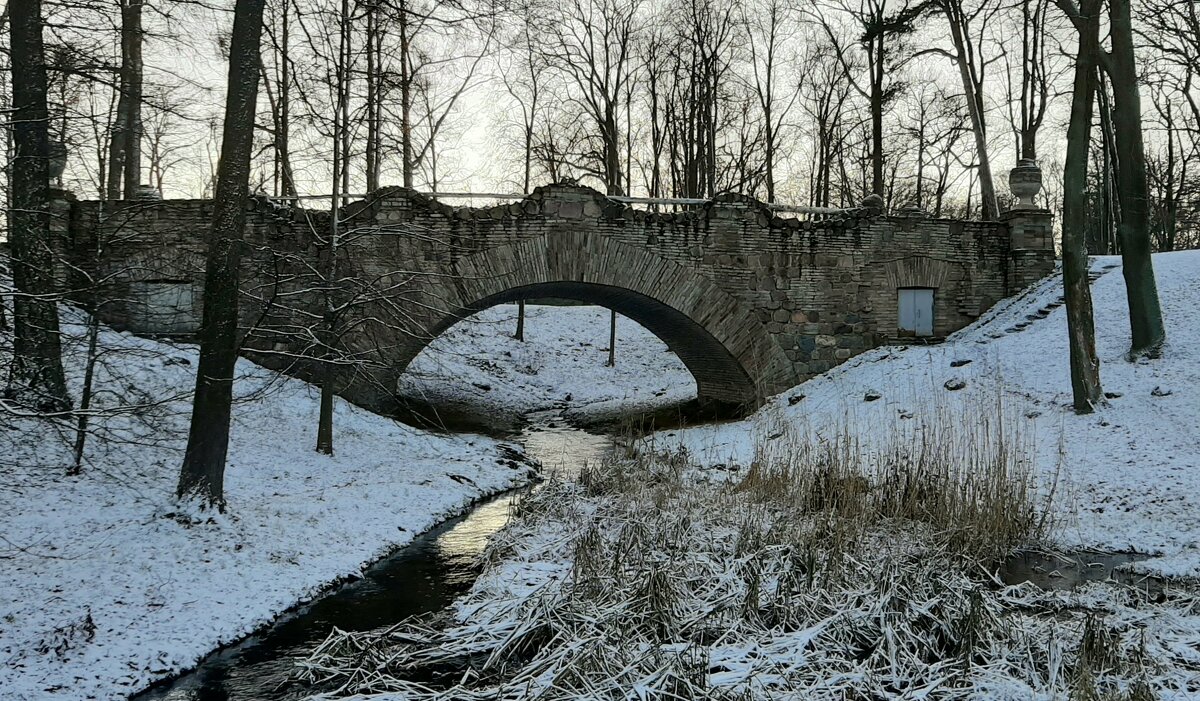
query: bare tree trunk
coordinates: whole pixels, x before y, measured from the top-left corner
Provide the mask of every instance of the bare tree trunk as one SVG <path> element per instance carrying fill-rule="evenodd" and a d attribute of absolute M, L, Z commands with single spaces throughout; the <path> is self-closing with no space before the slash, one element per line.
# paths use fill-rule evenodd
<path fill-rule="evenodd" d="M 335 301 L 333 297 L 337 273 L 337 258 L 339 253 L 340 221 L 349 162 L 348 146 L 348 124 L 350 68 L 350 0 L 342 0 L 339 21 L 339 45 L 336 72 L 336 100 L 333 125 L 333 165 L 329 239 L 326 249 L 327 257 L 323 285 L 325 310 L 318 335 L 321 344 L 320 395 L 316 451 L 328 455 L 334 454 L 333 435 L 333 414 L 335 399 L 336 368 L 333 363 L 335 354 L 336 330 Z"/>
<path fill-rule="evenodd" d="M 69 475 L 80 474 L 86 442 L 90 406 L 93 394 L 94 374 L 97 356 L 98 337 L 100 322 L 95 309 L 89 309 L 87 329 L 87 348 L 85 372 L 81 389 L 79 411 L 76 423 L 76 434 L 73 453 L 73 465 L 68 471 Z"/>
<path fill-rule="evenodd" d="M 287 143 L 287 130 L 288 111 L 285 103 L 277 102 L 272 91 L 265 67 L 260 65 L 260 75 L 271 113 L 276 136 L 275 141 L 275 159 L 276 177 L 282 186 L 282 194 L 294 197 L 298 194 L 290 162 L 290 158 Z M 280 189 L 277 184 L 276 189 Z"/>
<path fill-rule="evenodd" d="M 1093 100 L 1096 78 L 1095 57 L 1099 49 L 1099 13 L 1101 0 L 1082 0 L 1080 4 L 1079 43 L 1075 72 L 1064 176 L 1063 225 L 1063 266 L 1070 352 L 1071 378 L 1075 412 L 1081 414 L 1090 413 L 1102 399 L 1098 359 L 1095 348 L 1093 311 L 1088 275 L 1088 258 L 1085 239 L 1087 166 Z"/>
<path fill-rule="evenodd" d="M 1044 64 L 1045 56 L 1045 38 L 1046 0 L 1022 0 L 1022 73 L 1020 107 L 1021 119 L 1019 142 L 1021 158 L 1032 160 L 1037 158 L 1037 134 L 1043 122 L 1049 100 L 1049 85 Z"/>
<path fill-rule="evenodd" d="M 133 196 L 140 177 L 141 108 L 142 94 L 142 0 L 121 0 L 121 46 L 122 58 L 119 73 L 119 98 L 109 146 L 107 182 L 107 199 L 116 200 Z"/>
<path fill-rule="evenodd" d="M 399 28 L 401 71 L 400 80 L 401 104 L 401 129 L 403 186 L 412 189 L 414 181 L 414 151 L 412 139 L 412 67 L 407 0 L 399 0 L 397 7 L 399 22 Z"/>
<path fill-rule="evenodd" d="M 279 116 L 276 137 L 276 145 L 284 186 L 284 194 L 295 197 L 298 193 L 290 164 L 290 100 L 291 78 L 289 53 L 290 35 L 290 16 L 291 0 L 284 0 L 281 33 L 279 92 L 279 102 L 278 109 L 274 110 Z"/>
<path fill-rule="evenodd" d="M 525 300 L 518 300 L 518 314 L 516 330 L 514 337 L 517 341 L 524 342 L 524 332 L 525 320 L 526 304 Z"/>
<path fill-rule="evenodd" d="M 950 27 L 952 40 L 956 53 L 956 58 L 975 142 L 981 193 L 982 215 L 983 220 L 994 220 L 999 216 L 998 206 L 987 146 L 986 124 L 977 66 L 972 59 L 973 52 L 967 32 L 967 21 L 962 13 L 961 0 L 948 0 L 942 4 Z"/>
<path fill-rule="evenodd" d="M 367 131 L 365 148 L 366 188 L 369 193 L 379 188 L 380 163 L 380 94 L 381 70 L 380 66 L 378 5 L 372 4 L 367 7 L 366 52 L 367 65 L 366 74 L 366 111 Z"/>
<path fill-rule="evenodd" d="M 264 0 L 236 0 L 230 48 L 226 111 L 207 257 L 197 379 L 188 443 L 177 489 L 179 498 L 197 498 L 203 506 L 224 508 L 223 479 L 228 445 L 234 371 L 237 358 L 239 268 L 246 213 L 260 63 L 259 51 Z"/>
<path fill-rule="evenodd" d="M 608 367 L 615 367 L 615 362 L 616 330 L 617 324 L 617 314 L 615 310 L 610 310 L 610 333 L 608 358 L 606 363 Z"/>
<path fill-rule="evenodd" d="M 13 152 L 10 189 L 11 205 L 8 215 L 14 297 L 13 325 L 14 329 L 13 357 L 5 395 L 23 404 L 45 411 L 64 411 L 70 408 L 62 362 L 57 304 L 51 295 L 55 292 L 50 227 L 49 205 L 47 80 L 43 39 L 43 23 L 40 0 L 12 0 L 9 4 L 13 110 L 12 116 Z"/>
<path fill-rule="evenodd" d="M 1112 106 L 1104 72 L 1097 67 L 1096 97 L 1100 117 L 1102 162 L 1101 166 L 1100 223 L 1098 235 L 1092 237 L 1098 245 L 1090 247 L 1090 252 L 1096 254 L 1110 254 L 1118 252 L 1116 229 L 1121 218 L 1120 206 L 1114 197 L 1115 163 L 1117 158 L 1115 131 Z"/>
<path fill-rule="evenodd" d="M 1112 44 L 1112 56 L 1110 73 L 1114 102 L 1114 121 L 1117 154 L 1118 200 L 1121 211 L 1119 233 L 1127 293 L 1132 340 L 1129 357 L 1133 359 L 1142 356 L 1157 357 L 1165 340 L 1165 333 L 1151 255 L 1147 181 L 1141 119 L 1141 111 L 1129 0 L 1110 0 L 1110 32 Z"/>
<path fill-rule="evenodd" d="M 883 34 L 871 41 L 872 50 L 869 54 L 869 62 L 871 74 L 870 108 L 871 118 L 871 135 L 872 151 L 871 155 L 872 193 L 881 197 L 885 196 L 884 175 L 883 117 L 884 96 L 883 87 L 885 72 L 884 56 L 885 46 Z"/>
<path fill-rule="evenodd" d="M 143 39 L 142 20 L 143 0 L 128 0 L 122 10 L 122 38 L 123 54 L 127 56 L 128 68 L 123 65 L 122 70 L 128 72 L 128 114 L 125 133 L 124 162 L 124 192 L 127 199 L 134 196 L 141 182 L 141 145 L 143 133 L 142 113 L 143 91 L 143 71 L 142 48 Z"/>

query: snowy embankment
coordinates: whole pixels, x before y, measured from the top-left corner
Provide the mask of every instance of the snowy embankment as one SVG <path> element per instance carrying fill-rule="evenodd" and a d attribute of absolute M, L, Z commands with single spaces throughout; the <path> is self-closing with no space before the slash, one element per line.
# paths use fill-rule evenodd
<path fill-rule="evenodd" d="M 355 576 L 368 564 L 481 497 L 528 482 L 528 469 L 504 455 L 499 442 L 475 436 L 441 436 L 410 428 L 339 401 L 335 416 L 335 457 L 314 453 L 318 397 L 313 387 L 240 361 L 225 490 L 230 508 L 224 515 L 183 511 L 172 497 L 186 439 L 197 352 L 194 346 L 161 343 L 105 330 L 100 333 L 96 407 L 80 476 L 69 476 L 73 423 L 52 423 L 0 411 L 0 463 L 5 477 L 0 489 L 0 697 L 7 699 L 117 699 L 190 666 L 215 647 L 242 637 L 341 578 Z M 83 373 L 84 325 L 76 312 L 64 314 L 66 366 L 76 401 Z M 6 331 L 0 337 L 0 356 L 6 355 L 13 339 Z"/>
<path fill-rule="evenodd" d="M 414 360 L 400 380 L 400 393 L 437 407 L 451 407 L 515 418 L 541 409 L 562 408 L 569 415 L 585 419 L 611 415 L 617 412 L 647 411 L 679 403 L 695 397 L 695 382 L 680 360 L 654 335 L 628 318 L 618 317 L 615 367 L 607 367 L 610 315 L 606 308 L 591 306 L 551 306 L 527 304 L 523 343 L 515 339 L 517 305 L 501 305 L 483 311 L 458 324 L 437 338 Z"/>
<path fill-rule="evenodd" d="M 1048 278 L 1014 300 L 1006 301 L 941 345 L 877 348 L 778 396 L 745 421 L 657 434 L 653 439 L 659 448 L 685 446 L 692 458 L 709 465 L 732 463 L 747 465 L 753 460 L 756 444 L 785 426 L 822 436 L 848 429 L 869 445 L 872 435 L 888 434 L 887 427 L 921 419 L 938 411 L 990 413 L 996 411 L 998 394 L 1006 412 L 1026 419 L 1037 444 L 1037 466 L 1047 489 L 1054 488 L 1061 522 L 1054 539 L 1063 546 L 1138 551 L 1158 555 L 1140 566 L 1165 575 L 1200 576 L 1200 251 L 1156 255 L 1154 259 L 1168 337 L 1161 359 L 1131 363 L 1123 359 L 1129 344 L 1126 292 L 1118 257 L 1093 260 L 1093 271 L 1104 272 L 1093 284 L 1097 342 L 1103 386 L 1110 399 L 1091 416 L 1072 413 L 1065 308 L 1061 304 L 1061 277 Z"/>

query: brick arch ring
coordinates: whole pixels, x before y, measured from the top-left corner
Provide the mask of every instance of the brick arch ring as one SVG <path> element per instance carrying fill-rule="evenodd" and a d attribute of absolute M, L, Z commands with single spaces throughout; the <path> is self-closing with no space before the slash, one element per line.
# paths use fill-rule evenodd
<path fill-rule="evenodd" d="M 457 259 L 453 265 L 454 275 L 446 277 L 428 306 L 440 309 L 399 369 L 407 365 L 428 342 L 456 323 L 485 308 L 522 299 L 552 297 L 569 299 L 608 307 L 644 326 L 675 352 L 696 380 L 699 398 L 752 407 L 760 404 L 764 398 L 798 383 L 794 369 L 784 353 L 752 311 L 702 273 L 646 251 L 598 235 L 575 231 L 553 231 L 513 244 L 485 249 Z"/>

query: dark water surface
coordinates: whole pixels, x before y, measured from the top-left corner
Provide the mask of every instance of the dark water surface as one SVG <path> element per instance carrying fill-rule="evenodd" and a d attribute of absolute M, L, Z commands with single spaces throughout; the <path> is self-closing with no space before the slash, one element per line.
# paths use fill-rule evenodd
<path fill-rule="evenodd" d="M 135 701 L 266 701 L 299 699 L 321 690 L 290 682 L 296 660 L 303 658 L 335 628 L 357 631 L 385 628 L 409 616 L 441 610 L 467 591 L 479 574 L 478 560 L 490 537 L 507 523 L 513 506 L 526 491 L 522 490 L 483 501 L 464 516 L 450 520 L 368 569 L 362 578 L 286 615 L 266 630 L 204 659 L 195 670 L 134 697 Z M 566 426 L 556 415 L 530 417 L 530 424 L 514 439 L 525 447 L 526 453 L 542 463 L 544 472 L 577 472 L 586 462 L 602 459 L 613 447 L 613 439 Z"/>
<path fill-rule="evenodd" d="M 1104 552 L 1048 553 L 1027 552 L 1015 555 L 1007 560 L 999 575 L 1005 584 L 1014 585 L 1029 582 L 1045 590 L 1070 590 L 1090 582 L 1115 582 L 1153 593 L 1161 591 L 1165 584 L 1162 578 L 1136 573 L 1125 566 L 1149 559 L 1150 555 L 1136 553 Z"/>

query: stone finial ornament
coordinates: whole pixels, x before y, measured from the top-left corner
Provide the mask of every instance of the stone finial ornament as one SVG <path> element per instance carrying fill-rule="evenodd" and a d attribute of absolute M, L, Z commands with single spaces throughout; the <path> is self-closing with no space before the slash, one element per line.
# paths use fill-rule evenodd
<path fill-rule="evenodd" d="M 861 208 L 874 212 L 882 212 L 885 204 L 883 197 L 877 193 L 872 193 L 864 198 L 861 203 Z"/>
<path fill-rule="evenodd" d="M 1037 209 L 1035 198 L 1042 188 L 1042 172 L 1033 159 L 1020 159 L 1017 164 L 1009 173 L 1009 187 L 1013 194 L 1017 196 L 1018 200 L 1013 209 Z"/>

